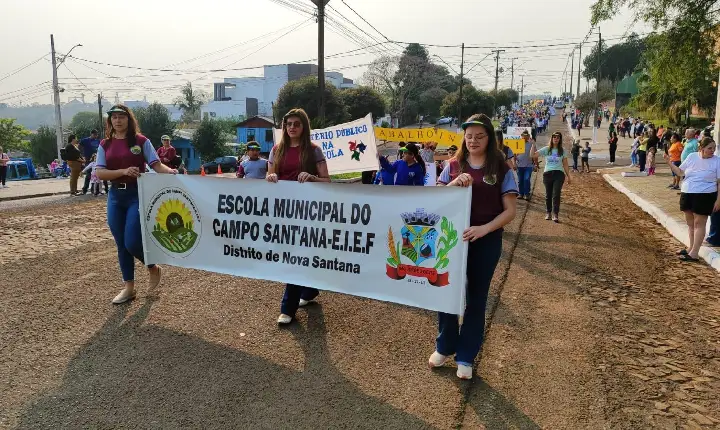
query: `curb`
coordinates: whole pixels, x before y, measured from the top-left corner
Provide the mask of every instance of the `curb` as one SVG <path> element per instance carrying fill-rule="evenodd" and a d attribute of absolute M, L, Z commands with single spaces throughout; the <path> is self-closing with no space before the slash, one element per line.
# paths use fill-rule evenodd
<path fill-rule="evenodd" d="M 688 245 L 687 235 L 688 236 L 687 226 L 678 222 L 663 211 L 644 199 L 640 197 L 622 184 L 605 173 L 603 177 L 609 184 L 619 191 L 624 194 L 635 204 L 658 221 L 674 237 L 683 244 Z M 700 247 L 699 256 L 708 263 L 711 267 L 720 273 L 720 253 L 704 245 Z"/>
<path fill-rule="evenodd" d="M 29 195 L 25 195 L 5 197 L 0 197 L 0 202 L 20 200 L 30 199 L 34 198 L 47 197 L 58 195 L 70 194 L 69 190 L 64 192 L 46 193 L 35 194 Z"/>

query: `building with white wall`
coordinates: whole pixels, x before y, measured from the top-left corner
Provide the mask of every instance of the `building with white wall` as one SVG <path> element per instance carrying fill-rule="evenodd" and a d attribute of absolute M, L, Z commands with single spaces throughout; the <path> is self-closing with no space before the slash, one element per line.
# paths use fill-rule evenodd
<path fill-rule="evenodd" d="M 272 117 L 272 104 L 276 102 L 281 88 L 288 82 L 308 76 L 317 76 L 317 66 L 313 64 L 285 64 L 281 65 L 265 65 L 262 77 L 225 78 L 222 82 L 214 84 L 213 99 L 201 108 L 201 117 L 224 118 L 235 116 L 243 116 L 247 118 L 260 115 Z M 345 78 L 340 72 L 326 72 L 326 80 L 338 88 L 352 88 L 356 86 L 351 79 Z"/>

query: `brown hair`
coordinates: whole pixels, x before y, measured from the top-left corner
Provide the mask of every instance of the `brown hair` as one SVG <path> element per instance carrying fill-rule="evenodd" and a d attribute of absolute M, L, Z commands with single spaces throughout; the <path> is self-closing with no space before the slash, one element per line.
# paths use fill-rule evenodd
<path fill-rule="evenodd" d="M 415 158 L 416 163 L 420 165 L 422 172 L 424 178 L 426 174 L 426 167 L 425 162 L 419 154 L 419 150 L 417 145 L 413 143 L 408 143 L 405 147 L 410 154 Z"/>
<path fill-rule="evenodd" d="M 291 140 L 287 130 L 287 120 L 292 117 L 300 118 L 303 128 L 300 138 L 300 162 L 301 172 L 306 172 L 313 175 L 318 175 L 317 165 L 317 161 L 315 157 L 315 145 L 311 142 L 310 135 L 310 121 L 306 112 L 300 108 L 294 108 L 284 115 L 282 122 L 283 135 L 281 140 L 274 150 L 273 159 L 276 166 L 275 172 L 279 173 L 281 169 L 286 150 L 291 145 Z"/>
<path fill-rule="evenodd" d="M 709 137 L 706 137 L 702 139 L 699 144 L 699 149 L 703 149 L 708 146 L 712 143 L 714 143 L 714 141 L 713 139 Z"/>
<path fill-rule="evenodd" d="M 496 130 L 495 133 L 497 144 L 497 146 L 500 151 L 504 151 L 504 135 L 502 131 L 503 130 Z"/>
<path fill-rule="evenodd" d="M 486 151 L 486 158 L 484 168 L 484 174 L 490 176 L 499 174 L 504 163 L 504 154 L 499 151 L 494 128 L 490 119 L 485 114 L 475 114 L 468 118 L 466 122 L 476 121 L 485 129 L 488 139 L 488 143 Z M 469 153 L 464 135 L 463 140 L 454 157 L 458 162 L 460 166 L 460 174 L 469 170 L 469 164 L 467 160 Z"/>
<path fill-rule="evenodd" d="M 564 152 L 563 143 L 563 134 L 560 132 L 556 132 L 551 135 L 551 137 L 549 145 L 549 151 L 550 151 L 552 151 L 553 147 L 553 142 L 552 138 L 556 136 L 560 137 L 559 138 L 558 145 L 554 148 L 557 150 L 557 154 L 558 156 L 562 156 Z M 548 154 L 550 155 L 552 153 L 551 152 Z"/>
<path fill-rule="evenodd" d="M 131 147 L 136 145 L 136 141 L 135 136 L 141 132 L 136 118 L 130 108 L 122 104 L 116 104 L 110 109 L 112 110 L 117 108 L 123 110 L 126 114 L 128 118 L 128 126 L 126 136 L 126 141 L 128 146 Z M 112 114 L 108 114 L 106 121 L 105 134 L 105 138 L 108 143 L 114 138 L 114 128 L 111 120 Z"/>

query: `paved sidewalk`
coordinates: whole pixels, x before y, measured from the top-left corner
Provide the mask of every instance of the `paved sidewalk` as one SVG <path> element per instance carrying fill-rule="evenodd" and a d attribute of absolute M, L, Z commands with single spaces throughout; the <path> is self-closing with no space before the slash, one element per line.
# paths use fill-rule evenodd
<path fill-rule="evenodd" d="M 677 240 L 686 245 L 688 244 L 688 232 L 684 215 L 679 208 L 679 192 L 666 188 L 671 181 L 671 173 L 665 164 L 658 164 L 655 176 L 635 177 L 623 177 L 621 173 L 609 173 L 603 175 L 604 179 L 615 188 L 626 195 L 638 206 L 653 217 L 674 236 Z M 702 246 L 699 254 L 707 263 L 720 272 L 720 247 Z"/>
<path fill-rule="evenodd" d="M 16 200 L 29 198 L 50 196 L 60 194 L 69 194 L 70 189 L 69 178 L 64 178 L 54 179 L 27 180 L 23 181 L 7 181 L 8 188 L 0 189 L 0 201 Z M 82 188 L 83 180 L 82 176 L 79 181 L 79 187 Z"/>

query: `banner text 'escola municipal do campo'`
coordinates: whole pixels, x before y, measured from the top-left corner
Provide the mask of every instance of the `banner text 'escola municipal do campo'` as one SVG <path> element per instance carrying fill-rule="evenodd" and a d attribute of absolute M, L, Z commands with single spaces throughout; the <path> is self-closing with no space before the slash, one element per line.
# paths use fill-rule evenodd
<path fill-rule="evenodd" d="M 140 179 L 140 210 L 146 264 L 164 264 L 233 275 L 295 284 L 450 313 L 461 314 L 464 308 L 467 244 L 462 241 L 462 233 L 469 225 L 470 189 L 457 187 L 391 187 L 281 181 L 273 184 L 262 180 L 240 180 L 179 175 L 143 175 Z"/>

